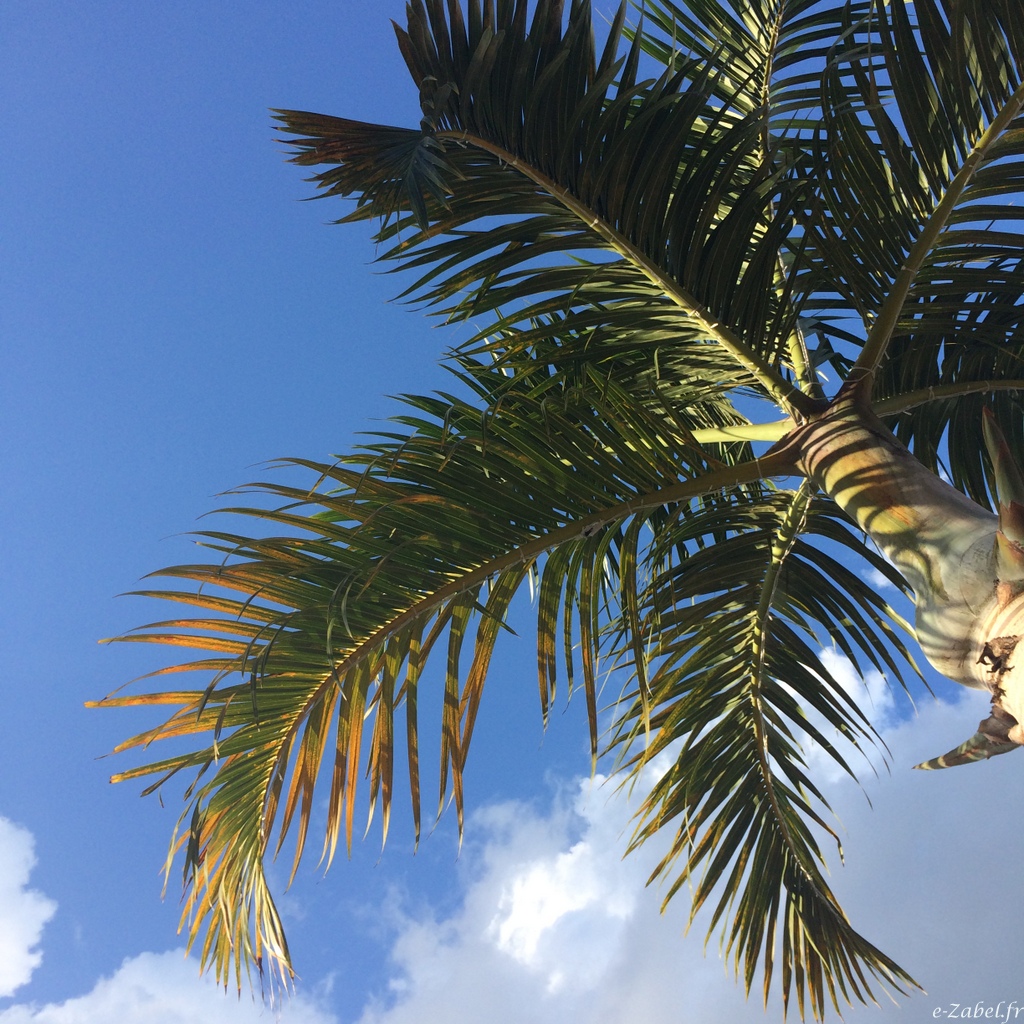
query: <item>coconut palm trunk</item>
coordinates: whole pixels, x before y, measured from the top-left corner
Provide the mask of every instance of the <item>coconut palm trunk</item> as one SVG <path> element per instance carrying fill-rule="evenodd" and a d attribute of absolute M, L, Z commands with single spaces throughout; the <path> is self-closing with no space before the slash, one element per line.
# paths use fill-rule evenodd
<path fill-rule="evenodd" d="M 1014 648 L 1024 632 L 1024 551 L 1016 540 L 1020 535 L 1013 522 L 1023 507 L 1013 499 L 1024 496 L 1020 473 L 989 414 L 985 423 L 991 453 L 1002 483 L 1001 494 L 1013 493 L 997 517 L 920 464 L 863 403 L 840 395 L 827 412 L 786 439 L 785 446 L 793 449 L 800 468 L 865 531 L 914 591 L 916 638 L 925 657 L 938 672 L 961 685 L 988 690 L 993 695 L 992 714 L 971 738 L 951 752 L 917 766 L 923 768 L 949 767 L 1007 752 L 1024 742 L 1024 678 L 1015 669 Z"/>
<path fill-rule="evenodd" d="M 916 983 L 850 923 L 827 884 L 822 843 L 839 843 L 825 796 L 810 774 L 812 746 L 852 776 L 851 754 L 879 744 L 869 719 L 829 669 L 823 645 L 900 686 L 916 674 L 912 629 L 870 579 L 878 573 L 916 604 L 916 643 L 939 673 L 993 695 L 992 714 L 966 743 L 922 767 L 947 767 L 1009 751 L 1024 742 L 1024 691 L 1015 647 L 1024 632 L 1024 479 L 1012 455 L 1024 446 L 1024 249 L 1019 201 L 1024 187 L 1024 23 L 1017 0 L 646 0 L 631 23 L 624 4 L 598 33 L 585 0 L 411 0 L 397 43 L 421 96 L 410 128 L 292 110 L 276 112 L 294 159 L 347 221 L 376 221 L 380 261 L 406 275 L 403 294 L 453 330 L 452 392 L 404 397 L 390 428 L 340 457 L 289 461 L 310 483 L 257 482 L 258 500 L 230 507 L 232 528 L 198 535 L 214 557 L 162 571 L 166 587 L 145 592 L 191 610 L 121 638 L 193 648 L 196 658 L 156 673 L 203 672 L 196 686 L 108 697 L 99 705 L 172 707 L 168 720 L 122 743 L 123 750 L 186 737 L 194 746 L 119 774 L 117 780 L 154 776 L 149 793 L 183 771 L 195 772 L 171 854 L 184 859 L 186 929 L 223 981 L 252 962 L 287 983 L 292 965 L 263 865 L 291 839 L 297 868 L 309 836 L 314 795 L 326 797 L 325 860 L 352 841 L 357 813 L 378 813 L 385 837 L 397 773 L 407 775 L 415 839 L 421 829 L 423 694 L 440 694 L 438 812 L 451 803 L 462 827 L 469 750 L 494 651 L 517 593 L 533 593 L 541 718 L 546 722 L 558 685 L 586 700 L 593 763 L 602 755 L 624 783 L 647 785 L 633 841 L 669 837 L 658 871 L 670 899 L 685 891 L 748 988 L 778 984 L 803 1015 Z M 652 782 L 647 767 L 663 755 L 672 766 Z M 604 676 L 620 696 L 600 704 Z"/>

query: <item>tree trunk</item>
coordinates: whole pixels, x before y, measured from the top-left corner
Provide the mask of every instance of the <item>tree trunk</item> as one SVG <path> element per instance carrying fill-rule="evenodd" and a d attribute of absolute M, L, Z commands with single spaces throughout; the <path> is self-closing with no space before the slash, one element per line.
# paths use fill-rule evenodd
<path fill-rule="evenodd" d="M 1015 648 L 1024 631 L 1024 573 L 1020 573 L 1021 549 L 1001 532 L 1000 519 L 927 470 L 869 410 L 852 398 L 838 400 L 823 416 L 795 430 L 782 444 L 792 445 L 796 464 L 853 518 L 904 577 L 915 593 L 917 638 L 925 656 L 940 673 L 964 685 L 989 690 L 993 696 L 993 715 L 980 724 L 978 733 L 954 751 L 918 767 L 944 767 L 992 756 L 1024 743 L 1024 667 L 1024 656 L 1014 660 Z"/>

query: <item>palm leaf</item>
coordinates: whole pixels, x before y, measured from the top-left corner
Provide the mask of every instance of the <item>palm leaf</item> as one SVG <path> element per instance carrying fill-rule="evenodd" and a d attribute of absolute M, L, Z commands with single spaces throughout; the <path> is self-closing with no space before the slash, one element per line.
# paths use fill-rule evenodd
<path fill-rule="evenodd" d="M 1021 179 L 1024 28 L 1008 0 L 820 4 L 815 0 L 646 2 L 643 24 L 627 32 L 621 7 L 602 46 L 595 44 L 588 4 L 516 0 L 413 0 L 398 44 L 421 95 L 420 127 L 403 129 L 290 110 L 277 115 L 322 196 L 354 200 L 343 221 L 378 219 L 386 266 L 410 273 L 403 297 L 470 331 L 452 357 L 462 395 L 406 396 L 391 429 L 334 462 L 288 460 L 317 479 L 312 487 L 261 482 L 230 512 L 244 527 L 200 535 L 221 560 L 165 569 L 168 589 L 147 592 L 197 609 L 123 638 L 194 648 L 197 658 L 156 673 L 213 672 L 207 687 L 109 698 L 104 704 L 177 707 L 167 722 L 127 740 L 120 750 L 185 736 L 200 746 L 120 774 L 120 778 L 195 772 L 181 823 L 188 927 L 221 978 L 267 958 L 284 981 L 291 965 L 263 865 L 290 837 L 297 866 L 307 843 L 317 785 L 329 788 L 323 858 L 351 843 L 362 799 L 388 832 L 402 728 L 415 834 L 421 829 L 423 686 L 441 691 L 438 809 L 453 801 L 462 828 L 466 760 L 493 653 L 524 581 L 536 586 L 539 703 L 546 719 L 559 677 L 582 681 L 594 758 L 599 749 L 598 671 L 601 659 L 630 673 L 609 737 L 625 779 L 636 781 L 659 753 L 675 760 L 644 801 L 635 844 L 670 826 L 674 844 L 655 874 L 668 876 L 670 897 L 688 882 L 749 990 L 760 968 L 766 996 L 780 961 L 783 996 L 815 1014 L 912 979 L 848 923 L 823 876 L 820 837 L 835 835 L 805 752 L 815 745 L 851 775 L 850 753 L 878 740 L 818 654 L 828 639 L 861 670 L 913 673 L 897 613 L 845 565 L 856 554 L 901 587 L 905 585 L 809 481 L 787 490 L 800 471 L 789 447 L 757 448 L 827 409 L 823 370 L 876 406 L 928 467 L 946 457 L 954 481 L 981 501 L 992 480 L 969 425 L 984 401 L 1012 441 L 1020 439 L 1022 256 L 1015 206 Z"/>
<path fill-rule="evenodd" d="M 822 177 L 821 194 L 828 211 L 813 228 L 825 271 L 842 286 L 829 300 L 837 307 L 842 300 L 864 324 L 866 340 L 850 379 L 871 381 L 876 399 L 885 402 L 927 391 L 937 403 L 914 402 L 893 426 L 926 465 L 938 471 L 940 443 L 949 436 L 949 470 L 955 482 L 977 501 L 985 502 L 985 471 L 971 431 L 951 430 L 953 423 L 976 422 L 982 400 L 994 403 L 1004 424 L 1014 424 L 1012 397 L 982 399 L 984 393 L 1020 388 L 1024 380 L 1020 295 L 1024 287 L 1024 255 L 1017 202 L 1024 176 L 1024 92 L 1019 11 L 1004 4 L 899 3 L 876 8 L 863 38 L 847 37 L 829 68 L 823 85 L 835 96 L 826 106 L 822 146 L 827 155 L 828 177 Z M 869 38 L 886 55 L 880 71 L 863 56 Z"/>
<path fill-rule="evenodd" d="M 180 704 L 167 723 L 127 740 L 119 749 L 147 746 L 159 738 L 213 735 L 210 744 L 118 775 L 118 779 L 158 774 L 150 792 L 180 770 L 214 771 L 211 781 L 188 787 L 183 849 L 192 937 L 208 923 L 208 952 L 223 976 L 225 947 L 256 961 L 266 954 L 285 971 L 288 956 L 261 868 L 276 817 L 281 817 L 277 849 L 291 830 L 297 864 L 306 843 L 316 780 L 327 760 L 334 760 L 324 854 L 330 860 L 341 834 L 351 844 L 359 767 L 367 760 L 373 805 L 379 803 L 386 823 L 393 792 L 394 711 L 405 701 L 414 817 L 420 819 L 416 694 L 424 661 L 444 634 L 447 638 L 439 807 L 453 796 L 461 826 L 463 773 L 488 663 L 513 595 L 531 571 L 541 572 L 540 649 L 549 653 L 539 676 L 546 706 L 551 704 L 556 647 L 572 648 L 574 619 L 584 646 L 583 668 L 595 755 L 597 748 L 595 624 L 607 595 L 601 568 L 623 522 L 728 480 L 756 479 L 762 470 L 752 465 L 715 471 L 698 448 L 665 431 L 665 423 L 606 382 L 596 381 L 602 400 L 583 409 L 557 381 L 528 381 L 467 363 L 464 379 L 498 411 L 482 418 L 476 405 L 454 397 L 413 398 L 399 430 L 330 465 L 293 461 L 321 476 L 326 491 L 267 483 L 254 489 L 285 504 L 275 509 L 230 509 L 285 532 L 260 538 L 208 530 L 202 544 L 224 554 L 224 561 L 173 567 L 157 575 L 189 582 L 194 590 L 146 592 L 196 606 L 202 614 L 146 626 L 125 638 L 194 648 L 205 656 L 161 672 L 215 669 L 215 679 L 203 690 L 107 698 L 107 705 Z M 564 638 L 558 642 L 558 605 L 565 602 Z M 459 659 L 469 640 L 472 660 L 465 675 Z M 225 917 L 225 908 L 248 907 L 248 913 Z M 365 751 L 363 718 L 373 719 Z M 679 470 L 688 466 L 695 482 L 680 480 Z"/>
<path fill-rule="evenodd" d="M 808 776 L 804 751 L 816 746 L 853 776 L 840 736 L 851 750 L 878 740 L 866 719 L 820 660 L 821 637 L 827 634 L 853 663 L 903 678 L 909 658 L 891 624 L 895 613 L 863 581 L 810 539 L 815 536 L 842 550 L 861 551 L 861 544 L 829 503 L 813 498 L 807 483 L 799 491 L 734 494 L 732 501 L 688 509 L 660 530 L 661 546 L 671 545 L 673 558 L 655 549 L 650 556 L 661 565 L 646 593 L 643 614 L 628 630 L 651 638 L 644 674 L 649 692 L 627 695 L 614 743 L 623 747 L 627 783 L 633 783 L 657 755 L 670 754 L 674 765 L 656 782 L 643 802 L 634 847 L 665 827 L 676 828 L 674 842 L 652 877 L 669 876 L 667 900 L 693 882 L 691 921 L 707 904 L 710 909 L 709 935 L 721 924 L 724 944 L 749 991 L 761 957 L 766 1000 L 775 967 L 777 927 L 781 936 L 783 991 L 786 1004 L 795 978 L 804 978 L 815 1017 L 821 1017 L 827 1000 L 867 998 L 871 991 L 861 968 L 893 987 L 911 983 L 908 975 L 851 927 L 822 876 L 823 855 L 809 825 L 815 825 L 837 841 L 823 796 Z M 804 982 L 794 983 L 804 1016 Z M 630 756 L 633 745 L 650 730 L 650 739 Z M 877 555 L 872 564 L 894 574 Z"/>
<path fill-rule="evenodd" d="M 612 57 L 624 12 L 620 11 L 601 59 L 597 58 L 586 4 L 576 3 L 563 34 L 558 5 L 539 4 L 527 32 L 525 3 L 505 4 L 466 25 L 437 0 L 411 6 L 409 31 L 398 30 L 403 53 L 420 90 L 425 116 L 418 145 L 442 152 L 445 165 L 432 190 L 424 192 L 407 172 L 417 133 L 407 133 L 401 147 L 390 143 L 396 130 L 303 112 L 278 112 L 287 132 L 297 136 L 295 163 L 332 165 L 314 178 L 323 195 L 358 196 L 356 208 L 344 220 L 383 217 L 380 240 L 400 239 L 383 257 L 423 272 L 408 290 L 456 321 L 488 314 L 505 344 L 528 322 L 535 338 L 544 317 L 559 312 L 559 344 L 576 333 L 586 345 L 634 331 L 637 309 L 659 316 L 679 344 L 691 339 L 703 346 L 719 380 L 735 384 L 737 369 L 749 387 L 782 403 L 810 408 L 783 365 L 794 319 L 777 307 L 777 251 L 789 224 L 792 187 L 764 151 L 759 115 L 709 108 L 720 70 L 707 61 L 692 60 L 652 81 L 636 83 L 637 44 L 623 62 Z M 575 260 L 552 264 L 552 253 Z"/>
<path fill-rule="evenodd" d="M 868 994 L 858 962 L 893 985 L 909 979 L 847 925 L 812 863 L 821 855 L 804 819 L 822 826 L 827 808 L 801 769 L 800 740 L 818 742 L 845 767 L 844 757 L 818 725 L 802 720 L 801 705 L 856 742 L 870 735 L 866 721 L 822 666 L 813 638 L 829 634 L 856 661 L 899 672 L 906 659 L 889 623 L 894 613 L 835 560 L 797 540 L 810 520 L 828 541 L 855 548 L 849 529 L 800 494 L 798 502 L 756 483 L 773 461 L 713 469 L 685 438 L 665 432 L 665 421 L 606 381 L 592 380 L 587 406 L 556 377 L 510 378 L 497 367 L 464 362 L 464 378 L 494 411 L 482 419 L 476 405 L 452 397 L 412 398 L 402 427 L 331 466 L 295 461 L 321 475 L 327 489 L 261 484 L 256 489 L 287 503 L 276 510 L 233 508 L 288 532 L 260 539 L 208 531 L 202 541 L 227 557 L 226 562 L 175 567 L 160 575 L 192 581 L 196 590 L 169 595 L 202 608 L 201 617 L 152 624 L 132 638 L 217 652 L 218 676 L 206 690 L 110 698 L 117 705 L 180 703 L 169 722 L 121 744 L 127 750 L 159 739 L 213 733 L 213 744 L 125 772 L 119 778 L 158 774 L 152 789 L 183 768 L 214 773 L 204 785 L 189 787 L 184 838 L 186 910 L 193 937 L 207 925 L 206 954 L 226 976 L 225 947 L 256 960 L 267 954 L 285 972 L 288 954 L 261 868 L 277 820 L 277 851 L 291 833 L 296 867 L 305 847 L 318 775 L 333 761 L 323 855 L 329 862 L 341 836 L 352 843 L 358 777 L 365 762 L 370 781 L 370 813 L 379 804 L 386 831 L 394 784 L 395 713 L 406 703 L 409 776 L 417 834 L 420 816 L 417 698 L 424 661 L 447 632 L 438 810 L 452 797 L 461 826 L 464 770 L 487 667 L 513 595 L 531 572 L 539 573 L 538 672 L 543 710 L 551 706 L 561 646 L 571 679 L 574 643 L 579 642 L 593 753 L 598 753 L 597 660 L 632 662 L 641 684 L 614 740 L 638 765 L 686 732 L 691 740 L 679 763 L 690 764 L 705 726 L 753 685 L 766 710 L 758 744 L 741 743 L 748 787 L 772 764 L 783 776 L 777 797 L 747 829 L 747 844 L 776 844 L 734 917 L 748 987 L 762 939 L 750 916 L 763 909 L 756 894 L 785 892 L 807 906 L 802 932 L 787 935 L 785 978 L 813 967 L 816 942 L 845 950 L 851 966 L 833 977 L 854 997 Z M 679 717 L 680 691 L 701 690 L 699 713 Z M 655 738 L 647 753 L 630 754 L 645 719 Z M 746 806 L 738 796 L 719 811 L 716 829 Z M 748 570 L 764 550 L 772 586 Z M 719 730 L 723 740 L 749 723 L 739 713 Z M 638 546 L 645 522 L 658 540 L 646 552 Z M 471 638 L 472 662 L 464 671 L 460 655 Z M 639 636 L 657 637 L 641 660 Z M 702 665 L 697 686 L 685 680 L 694 664 Z M 223 908 L 240 906 L 248 913 L 225 918 Z M 710 579 L 715 592 L 693 603 Z M 206 659 L 172 669 L 212 667 Z"/>

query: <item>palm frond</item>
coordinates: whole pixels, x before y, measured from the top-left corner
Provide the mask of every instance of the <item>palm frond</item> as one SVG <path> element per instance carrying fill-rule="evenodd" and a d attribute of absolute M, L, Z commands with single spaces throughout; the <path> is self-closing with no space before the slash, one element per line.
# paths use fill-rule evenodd
<path fill-rule="evenodd" d="M 1012 0 L 861 0 L 825 5 L 816 0 L 647 0 L 635 30 L 620 6 L 600 47 L 584 0 L 412 0 L 398 44 L 420 93 L 420 126 L 406 129 L 295 111 L 277 112 L 298 164 L 314 167 L 318 194 L 355 202 L 342 221 L 378 219 L 385 265 L 409 273 L 402 297 L 468 330 L 451 361 L 465 395 L 408 396 L 392 427 L 336 461 L 288 460 L 315 484 L 253 484 L 228 531 L 206 531 L 200 541 L 221 560 L 165 569 L 169 589 L 146 591 L 194 610 L 121 638 L 192 649 L 193 659 L 155 673 L 213 672 L 208 686 L 115 697 L 99 703 L 177 709 L 119 749 L 183 738 L 200 746 L 121 773 L 120 779 L 193 772 L 175 851 L 184 855 L 187 928 L 221 978 L 268 960 L 284 981 L 291 963 L 263 866 L 291 838 L 297 867 L 310 835 L 314 794 L 328 789 L 323 859 L 351 840 L 364 802 L 386 831 L 403 761 L 417 838 L 421 827 L 423 688 L 440 691 L 438 811 L 453 801 L 461 829 L 466 761 L 492 657 L 516 595 L 528 580 L 536 588 L 538 686 L 545 719 L 559 678 L 581 675 L 593 756 L 599 755 L 598 659 L 632 673 L 609 734 L 627 782 L 670 752 L 675 762 L 644 801 L 635 844 L 668 826 L 676 836 L 656 875 L 669 879 L 669 897 L 689 884 L 749 990 L 760 968 L 766 995 L 780 961 L 784 997 L 815 1014 L 912 979 L 849 924 L 823 877 L 821 836 L 835 837 L 808 751 L 819 750 L 842 770 L 878 737 L 819 654 L 828 639 L 858 668 L 901 678 L 914 671 L 896 611 L 846 565 L 851 554 L 905 586 L 810 481 L 788 491 L 798 461 L 786 446 L 756 447 L 825 412 L 824 367 L 842 397 L 859 388 L 929 468 L 946 460 L 953 482 L 981 502 L 993 484 L 975 429 L 986 403 L 1012 444 L 1022 442 L 1024 252 L 1016 203 L 1024 178 L 1024 24 Z"/>
<path fill-rule="evenodd" d="M 900 273 L 906 282 L 906 294 L 877 376 L 874 393 L 882 398 L 918 388 L 1024 378 L 1024 357 L 1021 295 L 1024 291 L 1024 252 L 1017 201 L 1024 183 L 1024 92 L 1019 12 L 1002 6 L 918 4 L 915 23 L 898 4 L 883 35 L 888 51 L 904 54 L 903 61 L 892 60 L 894 95 L 920 181 L 925 213 Z M 986 473 L 979 447 L 962 427 L 979 422 L 982 403 L 992 408 L 1010 431 L 1018 433 L 1019 403 L 1015 394 L 995 392 L 919 408 L 900 417 L 894 428 L 926 464 L 938 470 L 940 446 L 948 437 L 948 470 L 955 483 L 978 501 L 986 503 Z M 922 45 L 909 55 L 906 48 L 919 39 Z"/>
<path fill-rule="evenodd" d="M 606 331 L 620 338 L 635 331 L 637 310 L 656 315 L 682 344 L 692 339 L 711 351 L 719 381 L 740 382 L 780 403 L 811 408 L 786 369 L 785 341 L 794 329 L 794 311 L 779 307 L 777 251 L 790 226 L 793 184 L 765 151 L 761 115 L 712 104 L 722 71 L 709 61 L 691 59 L 649 81 L 637 82 L 639 44 L 617 60 L 615 44 L 625 13 L 620 8 L 601 56 L 596 53 L 588 5 L 575 2 L 563 32 L 559 5 L 539 3 L 528 25 L 525 1 L 498 6 L 496 25 L 487 13 L 464 24 L 455 5 L 412 4 L 408 31 L 398 30 L 403 53 L 420 90 L 424 118 L 418 138 L 448 169 L 431 173 L 427 189 L 410 173 L 417 134 L 303 112 L 278 112 L 287 132 L 297 136 L 295 163 L 332 165 L 314 177 L 322 195 L 356 196 L 357 206 L 344 220 L 384 217 L 380 240 L 397 240 L 384 257 L 422 273 L 408 290 L 456 321 L 487 315 L 504 342 L 525 324 L 559 313 L 562 344 L 574 335 L 600 344 Z"/>
<path fill-rule="evenodd" d="M 224 554 L 224 562 L 173 567 L 157 575 L 190 582 L 192 590 L 147 592 L 196 606 L 199 616 L 154 623 L 125 638 L 194 648 L 204 656 L 164 671 L 215 670 L 206 689 L 109 698 L 117 706 L 177 705 L 168 721 L 121 744 L 127 750 L 174 737 L 213 736 L 209 745 L 120 773 L 120 779 L 157 775 L 150 792 L 182 769 L 195 771 L 180 839 L 188 895 L 183 920 L 225 980 L 232 956 L 288 969 L 287 949 L 262 864 L 293 836 L 295 870 L 306 846 L 318 776 L 330 775 L 323 857 L 329 863 L 340 840 L 353 841 L 359 775 L 369 775 L 369 814 L 379 809 L 386 836 L 394 790 L 398 718 L 404 705 L 407 767 L 416 835 L 421 822 L 420 693 L 429 656 L 443 663 L 438 813 L 450 799 L 462 824 L 464 770 L 490 660 L 513 597 L 527 578 L 537 576 L 538 679 L 544 716 L 552 704 L 557 676 L 581 668 L 594 756 L 598 753 L 597 659 L 633 666 L 639 686 L 620 717 L 611 745 L 625 748 L 649 732 L 651 745 L 631 761 L 632 772 L 682 737 L 687 791 L 697 802 L 687 813 L 688 836 L 709 830 L 672 885 L 673 893 L 708 856 L 721 866 L 737 857 L 730 888 L 741 890 L 731 939 L 748 987 L 779 900 L 801 912 L 785 917 L 783 984 L 804 997 L 803 976 L 824 970 L 848 997 L 870 997 L 864 971 L 898 987 L 909 978 L 849 926 L 821 877 L 813 828 L 828 828 L 824 799 L 807 776 L 802 749 L 813 742 L 851 771 L 830 729 L 859 745 L 872 734 L 863 715 L 823 666 L 816 645 L 827 635 L 855 662 L 900 674 L 908 664 L 891 609 L 833 556 L 801 539 L 806 531 L 855 551 L 861 547 L 827 502 L 770 488 L 763 475 L 791 472 L 788 462 L 709 463 L 702 449 L 665 429 L 669 420 L 602 379 L 574 391 L 559 376 L 510 377 L 498 366 L 466 362 L 462 376 L 491 412 L 456 397 L 410 398 L 399 427 L 332 465 L 293 460 L 323 480 L 316 490 L 258 484 L 280 507 L 228 509 L 278 531 L 262 539 L 207 530 L 202 543 Z M 678 815 L 679 790 L 659 783 L 646 803 L 641 838 Z M 753 788 L 772 791 L 755 820 L 730 824 Z M 766 991 L 772 976 L 773 939 L 764 953 Z M 702 755 L 718 743 L 732 750 L 731 760 Z M 698 796 L 736 786 L 725 804 Z M 823 992 L 811 981 L 808 990 L 817 1009 Z M 747 875 L 755 847 L 766 859 Z M 682 839 L 660 870 L 675 867 Z M 713 926 L 727 910 L 724 900 L 713 913 Z"/>
<path fill-rule="evenodd" d="M 909 976 L 850 925 L 825 880 L 815 828 L 838 842 L 823 795 L 810 777 L 806 752 L 816 748 L 852 777 L 848 754 L 878 740 L 863 713 L 822 662 L 820 647 L 826 635 L 861 671 L 872 667 L 898 679 L 915 670 L 893 622 L 899 621 L 892 608 L 841 561 L 841 551 L 863 553 L 860 542 L 829 502 L 814 498 L 807 483 L 797 491 L 748 492 L 687 509 L 660 528 L 652 582 L 635 622 L 619 621 L 624 633 L 648 638 L 642 687 L 626 697 L 614 740 L 631 785 L 657 756 L 670 754 L 673 764 L 644 797 L 633 845 L 638 846 L 663 828 L 675 828 L 674 842 L 651 878 L 667 877 L 667 902 L 685 886 L 691 886 L 691 922 L 707 906 L 710 936 L 718 927 L 749 992 L 761 963 L 766 1000 L 780 952 L 784 1001 L 795 990 L 803 1017 L 805 992 L 817 1019 L 827 1003 L 873 998 L 867 975 L 896 988 L 913 983 Z M 869 561 L 890 578 L 898 578 L 877 554 Z"/>
<path fill-rule="evenodd" d="M 760 110 L 766 115 L 765 130 L 777 139 L 808 133 L 822 118 L 820 79 L 826 64 L 831 60 L 837 38 L 869 19 L 873 4 L 859 1 L 826 8 L 812 0 L 760 0 L 725 4 L 709 0 L 692 0 L 684 5 L 667 0 L 644 0 L 642 7 L 643 20 L 635 33 L 645 51 L 666 67 L 692 57 L 710 62 L 721 74 L 724 87 L 716 91 L 716 100 L 735 106 L 744 115 Z"/>
<path fill-rule="evenodd" d="M 173 567 L 155 575 L 188 582 L 190 589 L 145 592 L 198 608 L 200 615 L 155 623 L 120 639 L 188 647 L 203 656 L 156 674 L 211 669 L 216 675 L 205 689 L 112 697 L 100 703 L 115 706 L 178 705 L 168 721 L 121 744 L 120 750 L 145 747 L 156 740 L 188 736 L 211 737 L 201 747 L 118 774 L 120 780 L 156 774 L 150 792 L 181 770 L 195 770 L 180 842 L 188 894 L 184 917 L 193 938 L 208 927 L 204 954 L 226 979 L 225 948 L 248 962 L 266 957 L 287 971 L 287 951 L 262 869 L 278 821 L 277 851 L 291 832 L 296 867 L 306 845 L 317 778 L 333 762 L 323 854 L 329 863 L 341 837 L 352 844 L 358 778 L 364 762 L 370 778 L 370 810 L 379 805 L 386 833 L 393 792 L 396 710 L 405 704 L 409 779 L 417 837 L 421 813 L 417 707 L 424 664 L 435 648 L 446 648 L 438 811 L 452 798 L 462 828 L 464 768 L 490 659 L 514 594 L 530 575 L 539 576 L 538 643 L 541 702 L 545 716 L 553 698 L 559 647 L 567 652 L 563 669 L 572 678 L 574 642 L 579 642 L 594 756 L 598 745 L 596 663 L 601 620 L 611 592 L 604 566 L 619 544 L 624 523 L 705 491 L 755 482 L 773 463 L 711 464 L 702 450 L 608 380 L 592 379 L 585 397 L 555 377 L 509 378 L 499 367 L 464 362 L 462 378 L 491 411 L 454 396 L 410 397 L 396 429 L 331 465 L 292 459 L 322 481 L 314 490 L 281 484 L 255 484 L 254 491 L 278 506 L 226 509 L 278 531 L 267 537 L 206 530 L 200 540 L 224 560 Z"/>
<path fill-rule="evenodd" d="M 808 223 L 814 236 L 812 248 L 837 286 L 843 304 L 861 318 L 867 339 L 852 371 L 855 380 L 869 374 L 879 399 L 924 386 L 967 380 L 958 350 L 964 344 L 1001 351 L 1004 363 L 1019 364 L 1020 352 L 1014 339 L 1019 332 L 1022 255 L 1016 199 L 1021 190 L 1024 90 L 1017 12 L 1001 6 L 929 2 L 912 5 L 902 1 L 874 7 L 869 20 L 841 40 L 823 78 L 820 193 L 824 206 Z"/>

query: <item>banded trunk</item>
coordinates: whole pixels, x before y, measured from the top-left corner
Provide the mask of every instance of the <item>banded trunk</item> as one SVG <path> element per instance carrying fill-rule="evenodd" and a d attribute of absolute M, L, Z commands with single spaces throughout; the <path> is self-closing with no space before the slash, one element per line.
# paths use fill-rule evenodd
<path fill-rule="evenodd" d="M 1024 644 L 1015 660 L 1015 649 L 1024 632 L 1024 483 L 994 422 L 986 418 L 986 438 L 995 463 L 1000 515 L 992 514 L 925 468 L 868 409 L 853 399 L 841 399 L 819 418 L 797 429 L 782 443 L 793 448 L 796 464 L 855 520 L 905 578 L 915 593 L 917 636 L 924 655 L 939 672 L 958 683 L 992 692 L 992 713 L 969 740 L 947 754 L 918 766 L 924 768 L 948 767 L 1001 754 L 1024 743 Z"/>

